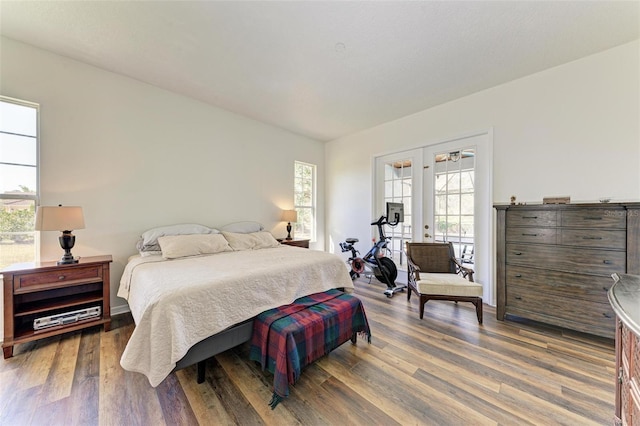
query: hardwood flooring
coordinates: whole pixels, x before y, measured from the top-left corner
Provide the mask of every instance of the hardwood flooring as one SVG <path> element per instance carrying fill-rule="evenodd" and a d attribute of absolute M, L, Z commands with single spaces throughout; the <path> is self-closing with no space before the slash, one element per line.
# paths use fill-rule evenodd
<path fill-rule="evenodd" d="M 373 335 L 372 344 L 367 344 L 360 338 L 356 346 L 348 342 L 306 369 L 286 400 L 272 411 L 267 404 L 271 396 L 272 377 L 248 360 L 246 344 L 221 354 L 208 362 L 205 383 L 197 385 L 195 366 L 173 373 L 156 388 L 152 388 L 141 374 L 123 371 L 118 362 L 134 326 L 129 314 L 115 317 L 109 333 L 96 328 L 16 346 L 14 357 L 0 362 L 0 425 L 254 425 L 260 424 L 277 425 L 365 425 L 421 424 L 446 425 L 609 425 L 613 420 L 615 366 L 613 341 L 520 321 L 496 321 L 494 309 L 485 306 L 484 325 L 478 325 L 473 304 L 428 301 L 423 321 L 418 318 L 417 298 L 407 302 L 405 292 L 389 299 L 384 296 L 382 283 L 358 280 L 355 293 L 363 301 Z"/>

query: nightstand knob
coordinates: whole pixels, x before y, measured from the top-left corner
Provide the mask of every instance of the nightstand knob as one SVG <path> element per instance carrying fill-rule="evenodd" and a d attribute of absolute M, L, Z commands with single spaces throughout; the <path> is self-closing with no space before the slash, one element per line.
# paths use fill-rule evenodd
<path fill-rule="evenodd" d="M 65 278 L 65 276 L 64 275 L 60 275 L 58 278 L 58 280 L 64 280 Z"/>

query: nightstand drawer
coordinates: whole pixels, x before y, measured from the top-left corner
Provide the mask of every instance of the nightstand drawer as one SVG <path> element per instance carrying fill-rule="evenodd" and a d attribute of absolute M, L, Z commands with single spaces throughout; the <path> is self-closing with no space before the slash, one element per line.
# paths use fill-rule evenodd
<path fill-rule="evenodd" d="M 15 275 L 13 281 L 15 293 L 27 292 L 49 288 L 56 288 L 63 287 L 70 284 L 76 284 L 84 282 L 88 283 L 102 280 L 102 266 L 90 266 L 86 267 L 78 266 L 62 268 L 55 271 L 45 272 L 41 272 Z"/>

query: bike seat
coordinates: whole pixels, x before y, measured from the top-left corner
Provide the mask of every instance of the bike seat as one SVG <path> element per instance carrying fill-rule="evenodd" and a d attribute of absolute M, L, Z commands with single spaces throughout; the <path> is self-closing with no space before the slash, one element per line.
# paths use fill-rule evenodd
<path fill-rule="evenodd" d="M 347 238 L 345 241 L 350 244 L 356 243 L 360 240 L 356 238 Z"/>

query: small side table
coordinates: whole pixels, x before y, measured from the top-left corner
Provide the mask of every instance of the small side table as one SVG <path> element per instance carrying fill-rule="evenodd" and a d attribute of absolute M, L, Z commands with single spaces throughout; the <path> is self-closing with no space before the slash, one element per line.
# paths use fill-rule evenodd
<path fill-rule="evenodd" d="M 310 239 L 295 239 L 295 238 L 290 240 L 282 239 L 278 239 L 278 240 L 281 244 L 298 247 L 305 248 L 309 248 Z"/>
<path fill-rule="evenodd" d="M 109 331 L 111 322 L 110 309 L 110 264 L 113 258 L 109 255 L 81 258 L 77 264 L 59 265 L 55 262 L 29 263 L 12 265 L 2 271 L 4 292 L 4 341 L 2 345 L 4 358 L 11 358 L 14 345 L 103 324 L 105 331 Z M 56 316 L 55 321 L 41 328 L 35 326 L 35 321 Z M 83 316 L 74 312 L 86 309 L 96 312 L 99 307 L 99 314 Z"/>

